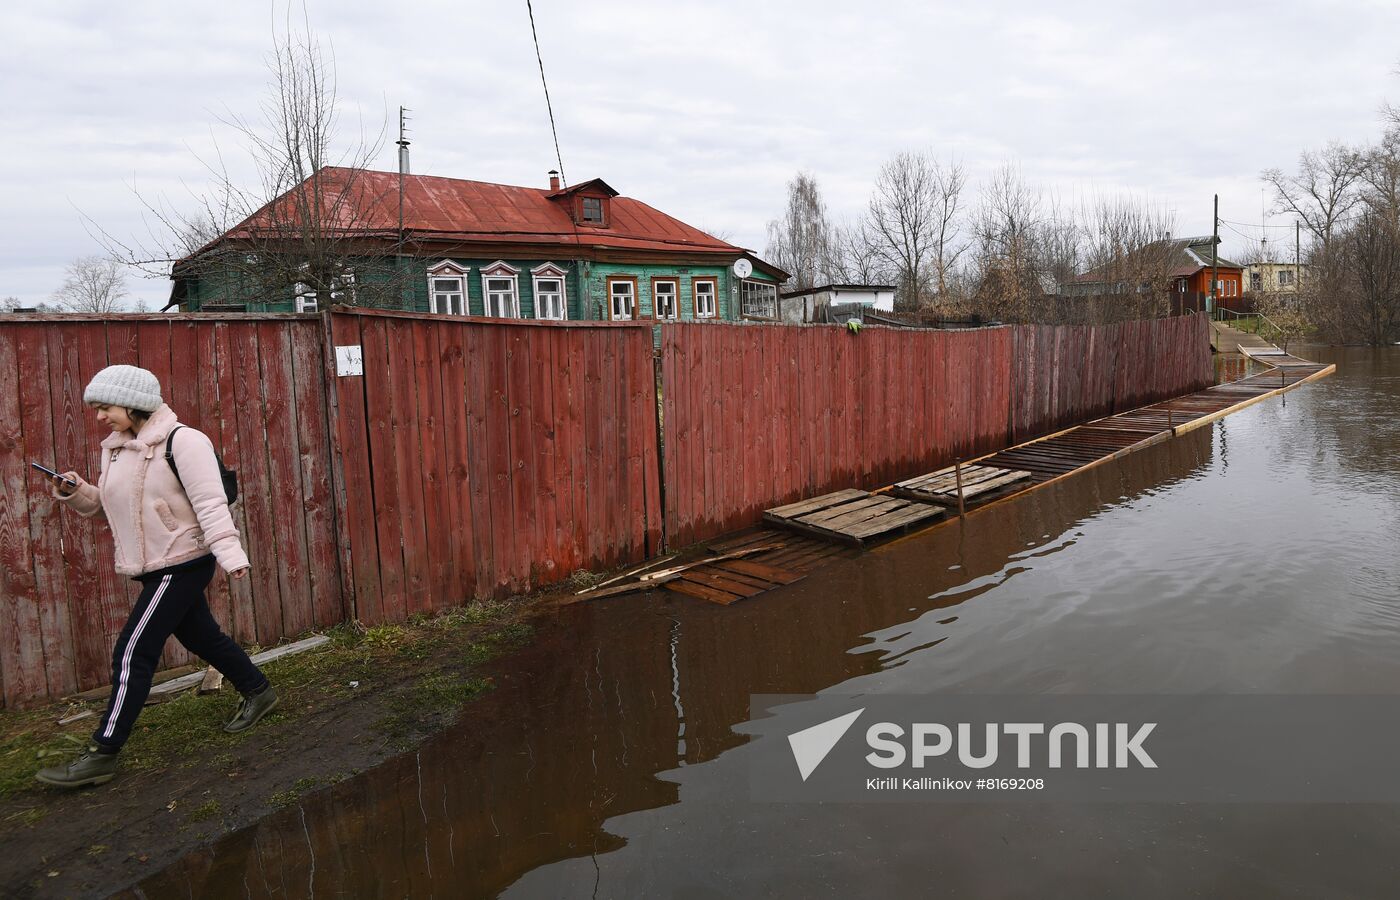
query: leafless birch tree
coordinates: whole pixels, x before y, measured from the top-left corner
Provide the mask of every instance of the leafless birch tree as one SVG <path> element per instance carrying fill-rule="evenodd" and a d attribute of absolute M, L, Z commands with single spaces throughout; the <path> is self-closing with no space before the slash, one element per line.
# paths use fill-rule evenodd
<path fill-rule="evenodd" d="M 766 255 L 768 259 L 792 275 L 792 288 L 808 289 L 828 279 L 831 266 L 834 239 L 826 207 L 815 177 L 808 173 L 800 172 L 788 183 L 786 206 L 782 217 L 769 222 Z"/>

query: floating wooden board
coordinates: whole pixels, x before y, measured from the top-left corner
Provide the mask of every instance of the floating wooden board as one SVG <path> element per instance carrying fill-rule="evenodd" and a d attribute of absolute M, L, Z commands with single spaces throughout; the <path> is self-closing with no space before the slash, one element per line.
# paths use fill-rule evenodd
<path fill-rule="evenodd" d="M 806 575 L 769 564 L 737 559 L 728 559 L 704 564 L 688 570 L 662 585 L 668 590 L 702 599 L 716 604 L 725 605 L 764 593 L 775 588 L 801 580 Z"/>
<path fill-rule="evenodd" d="M 1022 487 L 1019 483 L 1033 477 L 1033 472 L 1017 469 L 1009 469 L 983 465 L 967 465 L 961 471 L 963 505 L 990 500 Z M 953 507 L 958 505 L 958 475 L 954 468 L 946 468 L 898 483 L 890 490 L 895 496 Z"/>
<path fill-rule="evenodd" d="M 770 523 L 830 540 L 859 546 L 904 532 L 916 526 L 930 523 L 945 514 L 941 507 L 894 496 L 848 489 L 765 511 L 764 520 Z"/>

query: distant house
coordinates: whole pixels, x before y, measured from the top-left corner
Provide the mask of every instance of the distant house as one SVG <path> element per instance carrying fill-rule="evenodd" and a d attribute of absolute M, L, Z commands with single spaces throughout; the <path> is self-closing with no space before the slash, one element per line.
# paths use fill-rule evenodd
<path fill-rule="evenodd" d="M 781 294 L 779 317 L 782 321 L 796 323 L 808 323 L 833 321 L 827 311 L 844 312 L 857 307 L 863 307 L 885 312 L 894 311 L 895 286 L 889 285 L 828 284 L 801 290 L 788 291 Z"/>
<path fill-rule="evenodd" d="M 373 304 L 433 314 L 552 320 L 731 320 L 743 317 L 777 319 L 778 287 L 789 275 L 744 250 L 618 192 L 600 178 L 563 188 L 554 175 L 546 189 L 420 175 L 402 175 L 402 210 L 399 173 L 326 168 L 173 267 L 171 304 L 184 310 L 315 311 L 320 302 L 362 304 L 379 288 Z M 314 291 L 291 276 L 260 279 L 254 247 L 273 241 L 296 248 L 301 237 L 297 223 L 311 209 L 320 210 L 321 232 L 342 243 L 347 264 L 328 290 Z"/>
<path fill-rule="evenodd" d="M 1165 281 L 1176 294 L 1209 294 L 1213 268 L 1218 274 L 1217 296 L 1224 301 L 1240 297 L 1243 292 L 1243 266 L 1218 256 L 1212 268 L 1212 247 L 1219 241 L 1210 235 L 1200 237 L 1170 238 L 1153 242 L 1124 255 L 1120 260 L 1095 268 L 1076 277 L 1060 291 L 1069 296 L 1138 293 L 1151 289 L 1150 280 Z"/>
<path fill-rule="evenodd" d="M 1299 292 L 1301 279 L 1305 279 L 1308 274 L 1308 268 L 1306 264 L 1260 262 L 1248 264 L 1244 267 L 1245 291 L 1266 294 L 1295 295 Z"/>

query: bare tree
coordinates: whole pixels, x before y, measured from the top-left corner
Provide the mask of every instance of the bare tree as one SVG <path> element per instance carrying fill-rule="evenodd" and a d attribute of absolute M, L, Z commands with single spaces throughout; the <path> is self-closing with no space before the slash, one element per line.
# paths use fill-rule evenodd
<path fill-rule="evenodd" d="M 1362 179 L 1363 183 L 1362 200 L 1370 210 L 1384 219 L 1396 233 L 1400 236 L 1400 110 L 1387 106 L 1386 111 L 1391 121 L 1380 142 L 1363 154 Z"/>
<path fill-rule="evenodd" d="M 351 300 L 366 305 L 396 305 L 412 273 L 401 261 L 406 235 L 397 216 L 398 188 L 395 178 L 371 177 L 367 170 L 384 145 L 384 124 L 373 139 L 362 137 L 340 150 L 335 70 L 310 31 L 280 36 L 269 58 L 269 92 L 258 119 L 232 114 L 221 120 L 237 134 L 253 162 L 257 177 L 251 185 L 237 183 L 218 148 L 214 161 L 203 160 L 213 181 L 209 192 L 196 196 L 192 210 L 181 211 L 164 199 L 139 198 L 147 212 L 149 240 L 131 244 L 102 231 L 103 242 L 124 262 L 152 277 L 174 277 L 179 286 L 198 283 L 207 296 L 228 302 L 285 303 L 294 297 L 308 305 Z"/>
<path fill-rule="evenodd" d="M 42 302 L 36 303 L 24 303 L 17 297 L 12 295 L 0 299 L 0 312 L 31 311 L 41 313 L 58 313 L 63 312 L 62 308 L 56 305 Z"/>
<path fill-rule="evenodd" d="M 950 161 L 946 168 L 934 162 L 935 199 L 936 207 L 936 230 L 934 242 L 934 266 L 935 288 L 939 297 L 947 292 L 949 277 L 967 246 L 960 242 L 961 231 L 962 192 L 966 184 L 966 173 L 960 161 Z"/>
<path fill-rule="evenodd" d="M 948 277 L 963 249 L 959 245 L 961 196 L 966 180 L 961 164 L 954 162 L 945 167 L 927 154 L 906 151 L 897 154 L 883 165 L 877 177 L 868 212 L 869 229 L 878 237 L 881 250 L 896 279 L 900 305 L 908 309 L 926 305 L 934 292 L 946 291 Z"/>
<path fill-rule="evenodd" d="M 1039 242 L 1045 222 L 1044 200 L 1040 191 L 1026 183 L 1015 165 L 1007 164 L 997 170 L 982 190 L 974 224 L 976 244 L 977 295 L 975 302 L 982 311 L 1004 318 L 1023 320 L 1028 316 L 1030 300 L 1042 290 L 1039 267 Z"/>
<path fill-rule="evenodd" d="M 830 274 L 835 281 L 851 284 L 883 284 L 893 279 L 886 255 L 882 250 L 879 237 L 874 231 L 867 218 L 861 217 L 852 222 L 838 226 L 834 232 Z"/>
<path fill-rule="evenodd" d="M 1103 198 L 1084 208 L 1083 215 L 1084 254 L 1095 284 L 1105 293 L 1126 295 L 1137 307 L 1137 315 L 1144 318 L 1168 313 L 1173 283 L 1172 272 L 1179 265 L 1182 255 L 1181 242 L 1170 240 L 1175 221 L 1170 214 L 1130 198 Z"/>
<path fill-rule="evenodd" d="M 1323 288 L 1341 301 L 1333 306 L 1333 326 L 1339 337 L 1352 340 L 1359 339 L 1374 345 L 1390 344 L 1400 338 L 1400 243 L 1391 224 L 1382 214 L 1368 210 L 1341 233 L 1329 251 L 1334 257 L 1321 267 Z"/>
<path fill-rule="evenodd" d="M 1364 155 L 1342 144 L 1333 142 L 1320 152 L 1306 151 L 1300 155 L 1298 173 L 1289 175 L 1276 168 L 1266 170 L 1260 175 L 1275 195 L 1275 212 L 1295 215 L 1324 250 L 1329 247 L 1338 225 L 1352 212 L 1362 199 L 1358 189 L 1365 167 Z"/>
<path fill-rule="evenodd" d="M 831 267 L 833 237 L 826 206 L 815 178 L 810 173 L 800 172 L 788 183 L 786 206 L 782 217 L 768 222 L 768 241 L 765 255 L 771 261 L 791 274 L 794 288 L 801 290 L 811 288 L 828 277 Z"/>
<path fill-rule="evenodd" d="M 52 299 L 62 309 L 73 312 L 106 314 L 122 310 L 128 293 L 125 283 L 125 275 L 122 265 L 113 259 L 99 256 L 86 256 L 75 260 L 66 267 L 64 282 L 54 293 Z"/>

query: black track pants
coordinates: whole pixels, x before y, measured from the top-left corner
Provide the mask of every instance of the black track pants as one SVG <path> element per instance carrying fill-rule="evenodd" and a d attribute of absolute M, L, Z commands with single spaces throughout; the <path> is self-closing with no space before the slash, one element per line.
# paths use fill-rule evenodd
<path fill-rule="evenodd" d="M 119 637 L 114 650 L 112 688 L 107 710 L 93 738 L 102 750 L 113 753 L 124 744 L 149 694 L 152 677 L 167 638 L 173 634 L 185 648 L 212 664 L 244 695 L 260 690 L 268 681 L 247 655 L 218 625 L 211 613 L 204 593 L 216 569 L 213 555 L 137 577 L 144 587 Z"/>

